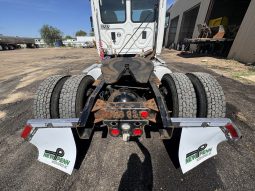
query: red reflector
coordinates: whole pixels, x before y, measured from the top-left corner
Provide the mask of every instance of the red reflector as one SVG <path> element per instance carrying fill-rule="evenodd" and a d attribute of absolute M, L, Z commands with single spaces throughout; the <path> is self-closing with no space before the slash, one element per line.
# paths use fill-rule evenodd
<path fill-rule="evenodd" d="M 230 123 L 226 125 L 225 128 L 229 131 L 230 135 L 234 138 L 239 138 L 238 134 L 236 130 L 232 124 Z"/>
<path fill-rule="evenodd" d="M 133 135 L 136 136 L 141 136 L 143 132 L 143 130 L 138 128 L 137 128 L 133 130 Z"/>
<path fill-rule="evenodd" d="M 21 137 L 25 139 L 28 137 L 32 129 L 32 126 L 28 124 L 24 127 L 24 129 L 21 134 Z"/>
<path fill-rule="evenodd" d="M 120 130 L 115 128 L 114 129 L 110 129 L 112 130 L 110 131 L 112 136 L 118 136 L 120 134 Z"/>
<path fill-rule="evenodd" d="M 144 117 L 144 119 L 148 117 L 149 115 L 148 111 L 141 111 L 140 114 L 143 119 Z"/>

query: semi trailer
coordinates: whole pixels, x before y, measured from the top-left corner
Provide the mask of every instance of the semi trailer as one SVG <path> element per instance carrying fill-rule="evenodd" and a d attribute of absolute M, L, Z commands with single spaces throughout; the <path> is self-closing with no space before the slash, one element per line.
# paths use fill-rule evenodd
<path fill-rule="evenodd" d="M 226 115 L 226 103 L 223 89 L 214 77 L 210 74 L 198 72 L 182 73 L 175 73 L 170 70 L 165 62 L 159 58 L 162 48 L 166 9 L 166 0 L 91 0 L 92 20 L 97 46 L 97 50 L 102 62 L 90 66 L 82 71 L 80 75 L 58 75 L 52 76 L 43 81 L 36 92 L 34 103 L 34 118 L 27 121 L 21 135 L 24 139 L 37 147 L 38 151 L 38 160 L 69 174 L 71 174 L 77 163 L 77 157 L 85 145 L 80 146 L 80 141 L 84 140 L 83 144 L 88 144 L 95 131 L 106 131 L 106 137 L 110 136 L 125 141 L 139 140 L 140 137 L 147 137 L 145 131 L 149 132 L 152 128 L 158 132 L 162 140 L 175 140 L 178 144 L 168 146 L 173 147 L 178 154 L 179 164 L 184 174 L 206 160 L 216 155 L 218 144 L 224 141 L 235 141 L 241 138 L 241 134 L 236 125 Z"/>
<path fill-rule="evenodd" d="M 27 48 L 37 48 L 36 44 L 35 43 L 35 39 L 31 38 L 19 37 L 3 36 L 0 36 L 0 50 L 12 50 L 16 49 L 21 48 L 21 45 L 24 44 L 25 44 Z"/>

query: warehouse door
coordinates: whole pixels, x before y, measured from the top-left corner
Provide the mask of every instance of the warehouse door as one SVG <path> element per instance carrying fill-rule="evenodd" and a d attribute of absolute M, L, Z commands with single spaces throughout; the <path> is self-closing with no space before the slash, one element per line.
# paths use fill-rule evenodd
<path fill-rule="evenodd" d="M 168 47 L 170 47 L 174 42 L 176 35 L 177 28 L 179 19 L 179 16 L 178 16 L 174 18 L 170 21 L 169 33 L 167 46 Z"/>
<path fill-rule="evenodd" d="M 195 27 L 196 22 L 200 6 L 200 5 L 201 4 L 197 5 L 191 9 L 187 11 L 184 12 L 183 15 L 180 31 L 179 36 L 178 42 L 182 43 L 184 39 L 187 38 L 192 38 Z"/>

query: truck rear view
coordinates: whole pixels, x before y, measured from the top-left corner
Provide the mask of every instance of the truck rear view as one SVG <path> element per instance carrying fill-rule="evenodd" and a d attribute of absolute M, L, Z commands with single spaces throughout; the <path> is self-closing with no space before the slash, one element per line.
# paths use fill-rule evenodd
<path fill-rule="evenodd" d="M 174 139 L 178 144 L 172 145 L 178 154 L 179 162 L 184 173 L 217 154 L 217 146 L 220 142 L 228 140 L 238 140 L 241 136 L 239 131 L 229 118 L 225 118 L 226 106 L 223 90 L 215 78 L 209 74 L 196 72 L 192 73 L 173 73 L 158 56 L 161 52 L 164 28 L 166 1 L 162 0 L 118 0 L 114 1 L 108 0 L 91 0 L 92 15 L 97 44 L 98 52 L 102 60 L 100 64 L 95 64 L 84 70 L 81 75 L 58 75 L 50 77 L 41 83 L 36 94 L 34 105 L 34 118 L 28 121 L 21 136 L 36 146 L 39 152 L 38 160 L 65 172 L 71 174 L 76 162 L 76 157 L 80 151 L 78 147 L 80 140 L 90 140 L 94 131 L 106 131 L 108 136 L 120 138 L 124 141 L 139 141 L 140 137 L 146 137 L 145 131 L 157 130 L 161 139 Z"/>

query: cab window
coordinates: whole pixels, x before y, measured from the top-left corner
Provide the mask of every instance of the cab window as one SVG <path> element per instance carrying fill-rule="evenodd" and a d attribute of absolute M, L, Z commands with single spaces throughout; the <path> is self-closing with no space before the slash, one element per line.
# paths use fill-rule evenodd
<path fill-rule="evenodd" d="M 133 22 L 154 22 L 155 20 L 155 7 L 158 3 L 158 0 L 131 0 L 131 18 Z"/>
<path fill-rule="evenodd" d="M 126 0 L 99 0 L 100 4 L 100 9 L 101 19 L 102 23 L 107 24 L 124 23 L 126 20 Z"/>

